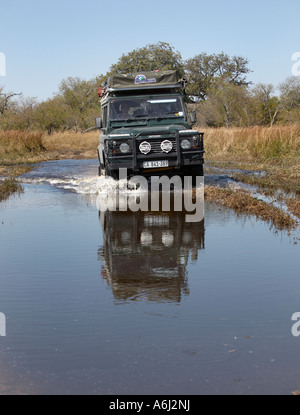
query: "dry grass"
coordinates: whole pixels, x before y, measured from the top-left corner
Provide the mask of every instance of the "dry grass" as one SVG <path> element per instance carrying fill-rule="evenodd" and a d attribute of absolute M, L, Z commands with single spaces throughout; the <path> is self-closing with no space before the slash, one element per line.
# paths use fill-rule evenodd
<path fill-rule="evenodd" d="M 300 166 L 291 166 L 293 167 L 285 166 L 278 166 L 274 167 L 266 167 L 267 174 L 260 176 L 246 174 L 240 173 L 232 173 L 232 176 L 239 181 L 252 185 L 257 186 L 271 194 L 278 189 L 282 189 L 287 192 L 294 192 L 299 195 L 300 193 Z"/>
<path fill-rule="evenodd" d="M 13 194 L 17 192 L 18 194 L 22 193 L 23 189 L 21 185 L 14 179 L 16 178 L 8 178 L 0 182 L 0 201 L 2 201 L 6 199 Z"/>
<path fill-rule="evenodd" d="M 300 125 L 291 125 L 293 126 L 263 127 L 235 128 L 228 129 L 224 128 L 212 129 L 213 128 L 204 129 L 206 156 L 209 160 L 237 161 L 252 163 L 252 162 L 264 164 L 270 162 L 274 165 L 285 163 L 294 168 L 293 174 L 297 176 L 299 172 L 300 148 Z M 49 152 L 92 152 L 94 156 L 99 142 L 99 134 L 98 130 L 83 134 L 74 132 L 58 132 L 51 135 L 43 134 L 40 132 L 31 132 L 13 131 L 0 131 L 0 158 L 19 156 L 27 156 L 32 153 L 37 154 L 45 149 Z"/>
<path fill-rule="evenodd" d="M 60 133 L 56 133 L 50 136 L 40 132 L 30 131 L 17 131 L 19 130 L 3 131 L 0 130 L 0 176 L 6 177 L 0 184 L 0 201 L 6 199 L 13 193 L 22 191 L 21 187 L 14 178 L 32 169 L 33 164 L 44 161 L 62 159 L 70 159 L 74 158 L 78 159 L 97 158 L 96 150 L 99 142 L 99 131 L 84 134 L 71 132 Z"/>
<path fill-rule="evenodd" d="M 205 137 L 205 146 L 208 157 L 214 159 L 232 158 L 236 161 L 240 160 L 247 161 L 263 162 L 270 161 L 280 162 L 287 159 L 293 160 L 300 157 L 300 125 L 291 125 L 291 126 L 259 127 L 237 128 L 225 129 L 227 128 L 209 129 L 204 129 Z"/>
<path fill-rule="evenodd" d="M 236 213 L 245 214 L 256 217 L 264 221 L 268 222 L 277 229 L 282 230 L 291 230 L 296 228 L 298 224 L 289 214 L 284 212 L 278 208 L 268 204 L 263 201 L 256 198 L 244 190 L 234 190 L 227 188 L 222 188 L 211 186 L 205 186 L 205 199 L 218 203 L 226 207 L 233 209 Z"/>
<path fill-rule="evenodd" d="M 225 129 L 227 128 L 209 129 L 204 129 L 205 139 L 206 160 L 212 163 L 225 168 L 236 168 L 261 171 L 264 170 L 268 173 L 262 177 L 243 175 L 235 175 L 238 180 L 266 188 L 282 188 L 288 191 L 295 191 L 300 193 L 300 125 L 292 125 L 290 126 L 260 127 L 239 128 Z"/>
<path fill-rule="evenodd" d="M 99 130 L 87 133 L 66 132 L 56 133 L 49 135 L 44 134 L 43 139 L 42 137 L 43 144 L 47 151 L 59 153 L 62 156 L 66 156 L 69 158 L 96 158 L 97 156 L 96 150 L 99 144 L 99 133 L 98 131 Z"/>
<path fill-rule="evenodd" d="M 43 144 L 42 139 L 43 134 L 39 132 L 31 132 L 12 130 L 10 131 L 0 131 L 0 160 L 3 161 L 15 160 L 21 158 L 29 158 L 42 152 L 45 151 Z"/>
<path fill-rule="evenodd" d="M 11 130 L 12 131 L 0 131 L 0 161 L 2 168 L 0 165 L 0 173 L 5 165 L 17 164 L 27 162 L 35 163 L 40 161 L 67 158 L 97 158 L 96 150 L 99 143 L 99 131 L 82 134 L 80 133 L 70 132 L 56 133 L 49 135 L 39 132 L 31 132 Z"/>
<path fill-rule="evenodd" d="M 241 167 L 259 170 L 265 169 L 269 174 L 261 178 L 247 175 L 238 179 L 260 185 L 267 189 L 282 187 L 295 190 L 300 189 L 300 125 L 269 128 L 265 127 L 204 129 L 205 139 L 206 159 L 217 162 L 225 167 Z M 83 134 L 72 132 L 55 133 L 50 136 L 39 132 L 0 131 L 0 174 L 9 178 L 1 183 L 0 198 L 8 197 L 11 193 L 21 190 L 14 177 L 29 169 L 28 163 L 35 163 L 47 160 L 74 158 L 80 159 L 97 158 L 96 151 L 99 141 L 99 132 L 95 131 Z M 240 190 L 222 189 L 214 187 L 206 186 L 205 193 L 207 199 L 231 208 L 237 212 L 255 216 L 270 223 L 278 229 L 293 229 L 297 223 L 286 213 L 277 208 L 255 198 L 248 193 Z M 299 199 L 288 199 L 287 204 L 289 209 L 295 216 L 300 217 Z"/>
<path fill-rule="evenodd" d="M 291 213 L 300 219 L 300 201 L 299 199 L 295 199 L 289 198 L 285 200 L 288 208 Z"/>

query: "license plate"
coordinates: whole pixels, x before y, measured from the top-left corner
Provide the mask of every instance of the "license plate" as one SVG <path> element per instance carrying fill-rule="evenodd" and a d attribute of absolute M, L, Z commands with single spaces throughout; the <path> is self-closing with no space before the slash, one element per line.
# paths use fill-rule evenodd
<path fill-rule="evenodd" d="M 143 168 L 153 168 L 168 167 L 169 165 L 168 159 L 164 161 L 149 161 L 143 162 Z"/>

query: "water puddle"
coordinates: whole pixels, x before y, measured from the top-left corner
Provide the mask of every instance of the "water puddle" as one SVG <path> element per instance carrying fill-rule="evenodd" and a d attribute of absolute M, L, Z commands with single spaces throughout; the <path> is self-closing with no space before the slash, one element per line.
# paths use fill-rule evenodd
<path fill-rule="evenodd" d="M 194 395 L 209 394 L 288 394 L 300 389 L 298 361 L 300 338 L 292 335 L 292 315 L 299 310 L 300 279 L 299 234 L 295 233 L 292 237 L 285 232 L 273 233 L 265 223 L 236 214 L 213 203 L 204 203 L 204 219 L 195 223 L 187 223 L 185 211 L 100 211 L 95 200 L 99 194 L 112 191 L 117 184 L 97 177 L 97 161 L 70 160 L 44 163 L 22 178 L 25 192 L 19 197 L 11 198 L 0 205 L 0 312 L 6 315 L 6 337 L 0 337 L 0 394 L 153 394 Z"/>

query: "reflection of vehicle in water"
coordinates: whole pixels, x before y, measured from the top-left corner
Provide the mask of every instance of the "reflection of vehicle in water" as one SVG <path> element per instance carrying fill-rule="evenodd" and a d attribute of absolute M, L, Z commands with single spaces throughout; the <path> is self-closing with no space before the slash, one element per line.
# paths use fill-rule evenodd
<path fill-rule="evenodd" d="M 115 298 L 121 301 L 142 299 L 146 301 L 167 302 L 179 302 L 182 295 L 189 295 L 186 267 L 189 259 L 196 260 L 200 249 L 204 249 L 204 220 L 196 224 L 185 222 L 185 212 L 115 212 L 107 211 L 99 213 L 103 231 L 103 247 L 99 251 L 99 260 L 103 261 L 102 276 L 111 287 Z"/>

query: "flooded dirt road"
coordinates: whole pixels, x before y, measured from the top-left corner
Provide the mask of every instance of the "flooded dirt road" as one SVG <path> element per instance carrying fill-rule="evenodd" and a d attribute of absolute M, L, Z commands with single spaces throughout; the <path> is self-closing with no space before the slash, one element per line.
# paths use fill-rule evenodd
<path fill-rule="evenodd" d="M 6 316 L 6 337 L 0 337 L 0 394 L 173 394 L 177 395 L 226 394 L 289 394 L 300 389 L 300 338 L 292 335 L 292 315 L 300 310 L 300 279 L 299 232 L 276 232 L 266 223 L 241 215 L 212 203 L 205 203 L 205 218 L 199 223 L 187 223 L 183 212 L 99 212 L 96 200 L 98 190 L 109 192 L 111 184 L 97 177 L 97 161 L 67 160 L 44 163 L 21 179 L 25 192 L 19 197 L 14 197 L 0 204 L 0 312 Z M 218 177 L 209 177 L 205 180 L 218 182 Z M 221 176 L 220 181 L 231 181 Z"/>

